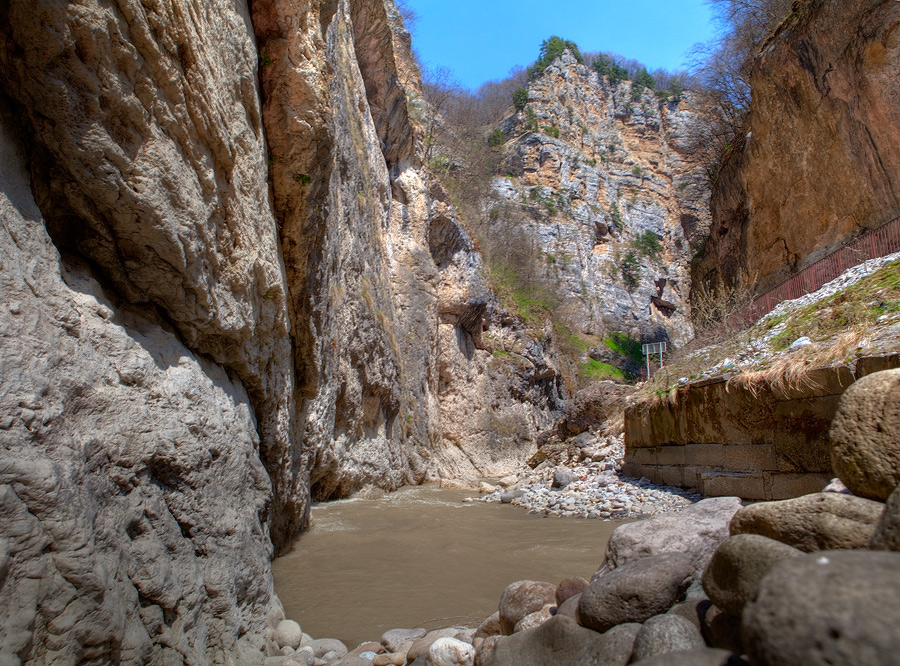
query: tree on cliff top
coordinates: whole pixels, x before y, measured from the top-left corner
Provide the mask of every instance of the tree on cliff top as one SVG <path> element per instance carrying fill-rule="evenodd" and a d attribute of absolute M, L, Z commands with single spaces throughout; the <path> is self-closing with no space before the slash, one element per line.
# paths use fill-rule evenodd
<path fill-rule="evenodd" d="M 573 41 L 565 40 L 557 36 L 553 36 L 541 43 L 540 50 L 540 57 L 528 70 L 530 78 L 534 78 L 545 71 L 549 66 L 568 49 L 580 64 L 584 64 L 584 60 L 577 45 Z"/>

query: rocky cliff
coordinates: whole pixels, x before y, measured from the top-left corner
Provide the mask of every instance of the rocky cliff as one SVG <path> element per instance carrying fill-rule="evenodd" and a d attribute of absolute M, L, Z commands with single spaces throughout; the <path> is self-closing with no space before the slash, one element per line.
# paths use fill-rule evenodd
<path fill-rule="evenodd" d="M 269 560 L 304 525 L 310 498 L 342 497 L 369 483 L 387 488 L 442 476 L 498 473 L 533 453 L 535 433 L 551 424 L 559 401 L 558 377 L 547 351 L 500 313 L 482 277 L 481 259 L 443 191 L 421 167 L 421 133 L 413 116 L 421 97 L 405 31 L 392 4 L 381 0 L 302 2 L 223 0 L 39 2 L 0 2 L 1 243 L 0 369 L 0 596 L 3 663 L 112 662 L 171 663 L 247 663 L 259 661 L 282 610 L 272 591 Z M 515 362 L 499 362 L 481 343 L 485 331 L 517 348 Z"/>
<path fill-rule="evenodd" d="M 792 13 L 768 39 L 753 62 L 750 77 L 752 101 L 746 134 L 735 141 L 718 177 L 712 202 L 714 223 L 704 252 L 693 265 L 694 281 L 757 282 L 760 289 L 767 289 L 792 273 L 805 267 L 858 233 L 900 216 L 900 142 L 896 130 L 900 115 L 900 85 L 895 74 L 900 60 L 900 7 L 896 2 L 855 0 L 848 2 L 795 2 Z"/>
<path fill-rule="evenodd" d="M 689 306 L 691 241 L 709 226 L 708 197 L 700 156 L 695 149 L 692 126 L 703 119 L 701 109 L 689 92 L 672 101 L 660 101 L 655 94 L 628 81 L 614 82 L 581 64 L 568 51 L 528 85 L 528 103 L 505 123 L 504 175 L 493 182 L 499 201 L 493 212 L 492 233 L 510 236 L 509 227 L 523 230 L 535 250 L 534 259 L 547 282 L 553 284 L 561 299 L 560 312 L 574 331 L 590 334 L 618 331 L 649 341 L 666 340 L 680 345 L 693 337 Z"/>

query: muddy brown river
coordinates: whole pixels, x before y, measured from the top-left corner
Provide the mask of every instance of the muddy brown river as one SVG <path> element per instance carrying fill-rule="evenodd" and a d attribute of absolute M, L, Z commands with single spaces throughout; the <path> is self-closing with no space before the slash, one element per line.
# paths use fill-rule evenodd
<path fill-rule="evenodd" d="M 509 583 L 526 578 L 556 583 L 569 576 L 590 577 L 601 563 L 609 535 L 621 522 L 540 517 L 507 505 L 461 502 L 470 492 L 443 490 L 428 486 L 404 489 L 378 500 L 343 500 L 312 507 L 313 526 L 297 540 L 291 552 L 272 563 L 276 591 L 284 605 L 286 616 L 299 622 L 304 631 L 314 638 L 339 638 L 351 648 L 366 640 L 378 640 L 386 629 L 422 626 L 429 629 L 458 624 L 474 625 L 496 610 L 502 592 Z"/>

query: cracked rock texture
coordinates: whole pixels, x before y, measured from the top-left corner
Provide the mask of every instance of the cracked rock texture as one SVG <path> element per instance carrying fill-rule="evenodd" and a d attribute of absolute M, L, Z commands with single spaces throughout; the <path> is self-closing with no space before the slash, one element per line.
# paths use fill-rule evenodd
<path fill-rule="evenodd" d="M 690 92 L 677 101 L 661 102 L 647 89 L 633 100 L 630 82 L 611 83 L 566 52 L 528 86 L 528 105 L 508 120 L 503 129 L 510 141 L 505 147 L 504 176 L 493 181 L 497 199 L 492 232 L 512 238 L 512 229 L 522 229 L 538 250 L 535 269 L 558 291 L 562 301 L 558 310 L 580 333 L 599 334 L 609 330 L 682 344 L 693 338 L 689 307 L 691 243 L 709 227 L 708 191 L 692 128 L 703 116 Z M 655 256 L 634 251 L 633 241 L 647 232 L 656 237 L 662 250 Z M 626 282 L 622 264 L 630 251 L 640 263 L 633 272 L 633 285 Z"/>
<path fill-rule="evenodd" d="M 746 135 L 741 137 L 722 169 L 712 199 L 713 225 L 703 253 L 693 264 L 694 282 L 720 279 L 767 288 L 817 260 L 862 230 L 873 228 L 900 216 L 900 137 L 895 130 L 900 120 L 900 83 L 895 75 L 900 58 L 900 4 L 889 0 L 852 0 L 845 2 L 806 2 L 769 38 L 754 61 L 750 75 L 753 100 Z"/>
<path fill-rule="evenodd" d="M 562 398 L 552 353 L 500 310 L 484 281 L 481 259 L 447 196 L 420 165 L 423 133 L 415 116 L 423 103 L 408 36 L 391 1 L 322 1 L 245 0 L 86 0 L 76 3 L 11 0 L 0 4 L 0 380 L 0 663 L 259 663 L 277 649 L 270 636 L 284 614 L 272 590 L 269 562 L 307 522 L 309 500 L 346 496 L 368 483 L 387 488 L 448 476 L 501 475 L 534 453 L 536 434 L 553 424 Z M 486 332 L 521 351 L 512 362 L 496 359 L 481 341 Z"/>

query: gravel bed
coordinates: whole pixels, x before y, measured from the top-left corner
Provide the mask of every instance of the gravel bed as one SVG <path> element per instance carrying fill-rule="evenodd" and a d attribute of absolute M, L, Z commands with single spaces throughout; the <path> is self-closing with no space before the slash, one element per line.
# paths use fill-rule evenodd
<path fill-rule="evenodd" d="M 498 502 L 507 503 L 527 509 L 532 513 L 565 517 L 595 518 L 603 520 L 637 518 L 679 510 L 701 499 L 701 495 L 675 487 L 656 485 L 645 478 L 637 479 L 622 476 L 621 472 L 625 449 L 623 436 L 600 438 L 586 432 L 568 444 L 546 445 L 537 455 L 547 457 L 533 469 L 527 467 L 520 475 L 500 480 L 500 487 L 478 498 L 472 497 L 465 501 Z"/>

